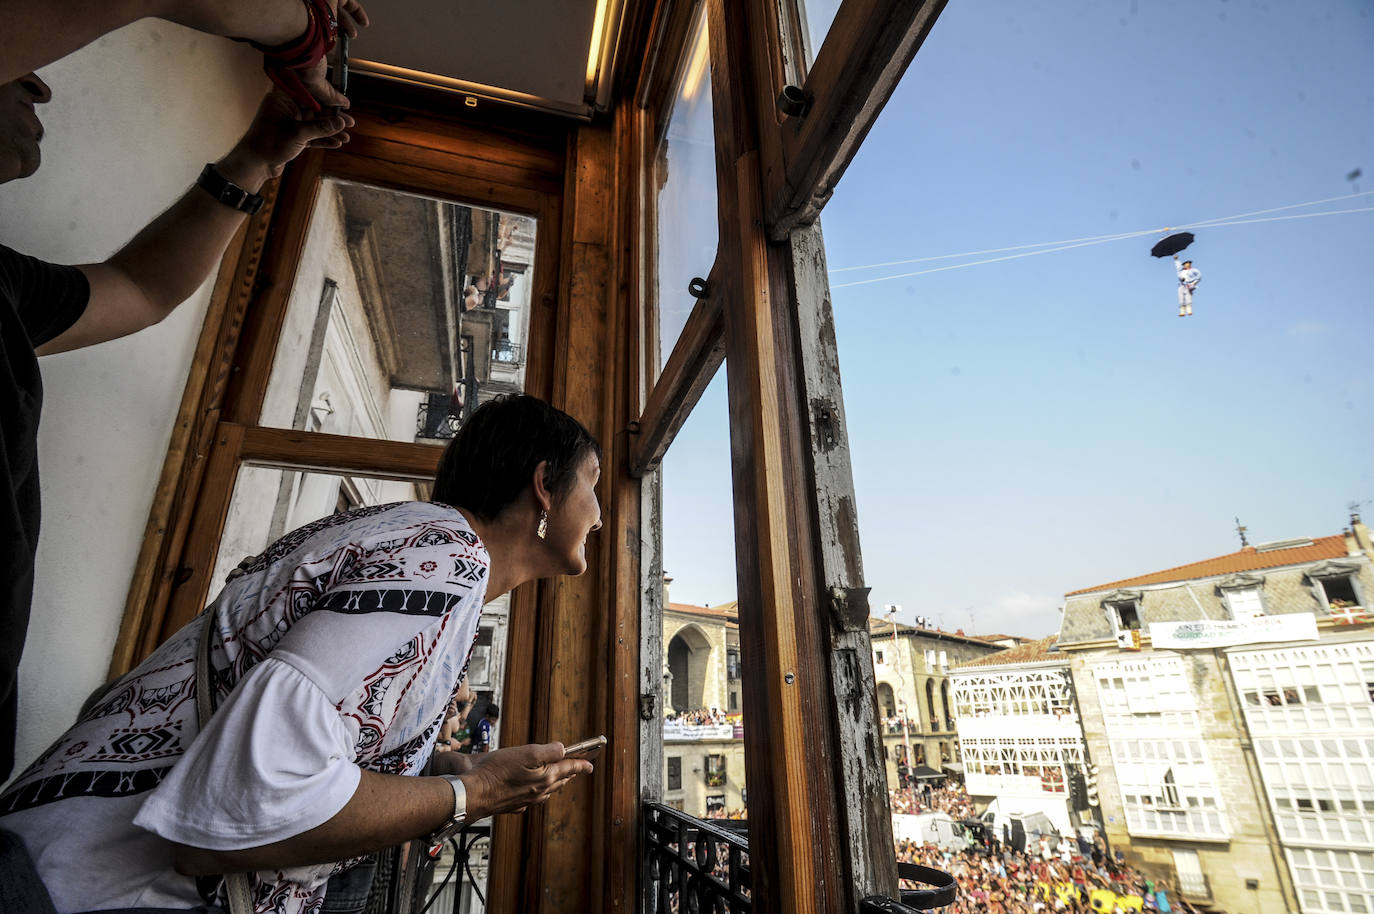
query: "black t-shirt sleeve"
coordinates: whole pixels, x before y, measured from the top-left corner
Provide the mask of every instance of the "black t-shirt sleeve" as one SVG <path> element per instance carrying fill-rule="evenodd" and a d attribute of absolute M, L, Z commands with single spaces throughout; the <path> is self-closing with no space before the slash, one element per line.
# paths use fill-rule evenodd
<path fill-rule="evenodd" d="M 35 348 L 55 338 L 74 325 L 84 312 L 90 297 L 89 281 L 77 267 L 51 264 L 0 245 L 0 295 L 9 299 Z"/>

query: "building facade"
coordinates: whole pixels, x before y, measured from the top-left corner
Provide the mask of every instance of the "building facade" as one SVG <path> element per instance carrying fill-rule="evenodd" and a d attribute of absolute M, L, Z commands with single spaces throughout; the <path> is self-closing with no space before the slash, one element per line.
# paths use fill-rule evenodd
<path fill-rule="evenodd" d="M 1077 825 L 1093 821 L 1086 808 L 1088 761 L 1067 655 L 1054 648 L 1057 635 L 1015 646 L 1001 653 L 961 664 L 949 673 L 959 740 L 962 749 L 966 788 L 978 807 L 1010 815 L 1043 812 L 1061 833 L 1070 832 Z"/>
<path fill-rule="evenodd" d="M 1370 533 L 1356 515 L 1345 534 L 1244 547 L 1238 552 L 1067 594 L 1058 646 L 1067 654 L 1089 754 L 1099 765 L 1099 794 L 1108 840 L 1142 871 L 1174 884 L 1188 900 L 1236 911 L 1354 914 L 1374 910 L 1374 747 L 1374 629 L 1367 599 L 1374 591 Z"/>
<path fill-rule="evenodd" d="M 736 603 L 713 607 L 666 602 L 664 613 L 664 693 L 667 698 L 664 727 L 664 795 L 666 803 L 698 817 L 740 815 L 746 808 L 743 720 L 740 711 L 741 667 Z"/>
<path fill-rule="evenodd" d="M 902 787 L 902 775 L 922 766 L 957 776 L 963 770 L 949 672 L 960 663 L 1000 653 L 1005 647 L 959 632 L 951 633 L 932 628 L 911 626 L 874 617 L 869 619 L 881 727 L 889 786 Z"/>

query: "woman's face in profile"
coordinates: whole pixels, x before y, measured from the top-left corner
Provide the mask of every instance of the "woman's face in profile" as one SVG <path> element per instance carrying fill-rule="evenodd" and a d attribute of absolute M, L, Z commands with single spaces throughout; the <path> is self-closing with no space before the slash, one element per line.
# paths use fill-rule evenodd
<path fill-rule="evenodd" d="M 585 550 L 587 537 L 601 526 L 601 511 L 595 490 L 600 474 L 600 463 L 594 454 L 589 454 L 577 470 L 571 487 L 553 506 L 549 514 L 548 532 L 545 541 L 547 546 L 558 558 L 563 566 L 559 573 L 580 576 L 587 568 Z"/>

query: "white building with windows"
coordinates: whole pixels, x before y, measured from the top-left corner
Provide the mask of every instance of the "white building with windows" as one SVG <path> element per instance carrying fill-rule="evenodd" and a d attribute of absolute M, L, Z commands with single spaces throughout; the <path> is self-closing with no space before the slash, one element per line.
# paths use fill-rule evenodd
<path fill-rule="evenodd" d="M 1303 912 L 1368 912 L 1374 909 L 1374 642 L 1366 631 L 1363 638 L 1266 650 L 1238 650 L 1230 653 L 1231 668 L 1285 858 L 1296 884 Z"/>
<path fill-rule="evenodd" d="M 1088 753 L 1100 769 L 1098 785 L 1107 838 L 1142 872 L 1173 884 L 1190 903 L 1259 914 L 1374 914 L 1374 617 L 1367 602 L 1374 593 L 1374 544 L 1357 514 L 1343 535 L 1244 546 L 1241 551 L 1067 594 L 1058 646 L 1067 655 Z"/>
<path fill-rule="evenodd" d="M 1076 707 L 1067 656 L 1055 648 L 1056 635 L 1012 647 L 1004 652 L 961 664 L 950 673 L 955 715 L 963 758 L 966 788 L 980 808 L 1009 815 L 1044 812 L 1062 834 L 1070 832 L 1075 825 L 1092 820 L 1086 813 L 1086 764 L 1084 739 Z"/>

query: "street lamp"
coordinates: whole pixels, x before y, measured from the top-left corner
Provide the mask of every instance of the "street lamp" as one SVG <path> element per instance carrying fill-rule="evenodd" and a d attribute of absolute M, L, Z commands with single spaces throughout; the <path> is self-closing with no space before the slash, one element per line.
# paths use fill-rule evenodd
<path fill-rule="evenodd" d="M 899 704 L 902 728 L 904 750 L 906 755 L 908 768 L 908 777 L 906 787 L 909 801 L 914 804 L 914 799 L 911 786 L 912 777 L 915 767 L 915 762 L 911 747 L 908 723 L 908 707 L 903 699 Z M 893 652 L 897 678 L 903 687 L 905 682 L 901 667 L 901 657 L 899 648 L 896 615 L 902 606 L 894 604 L 888 604 L 883 607 L 889 616 L 892 628 Z"/>

